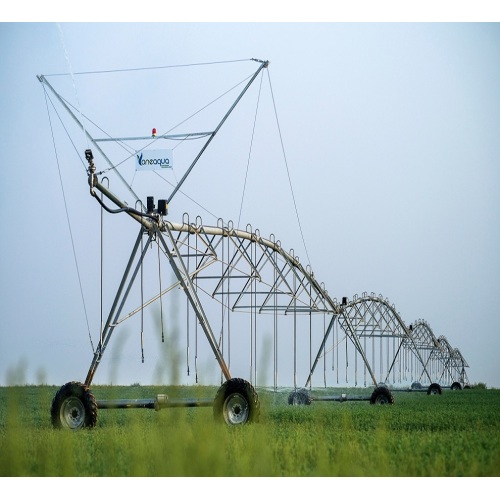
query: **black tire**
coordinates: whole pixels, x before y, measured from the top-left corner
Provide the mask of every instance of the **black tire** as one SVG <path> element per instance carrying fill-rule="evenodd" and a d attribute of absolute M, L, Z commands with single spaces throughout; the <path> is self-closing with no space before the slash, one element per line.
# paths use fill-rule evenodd
<path fill-rule="evenodd" d="M 299 389 L 291 392 L 288 397 L 288 405 L 311 405 L 312 400 L 307 389 Z"/>
<path fill-rule="evenodd" d="M 440 395 L 442 394 L 442 390 L 441 386 L 437 383 L 433 383 L 428 387 L 427 394 L 428 395 L 436 395 L 436 394 Z"/>
<path fill-rule="evenodd" d="M 259 421 L 260 413 L 260 404 L 257 393 L 250 383 L 240 378 L 233 378 L 224 382 L 217 392 L 214 400 L 213 413 L 215 421 L 220 422 L 224 422 L 229 425 L 241 425 Z"/>
<path fill-rule="evenodd" d="M 414 390 L 421 390 L 422 388 L 422 386 L 420 382 L 413 382 L 411 385 L 411 389 Z"/>
<path fill-rule="evenodd" d="M 458 382 L 453 382 L 451 386 L 451 390 L 462 390 L 462 387 L 460 383 Z"/>
<path fill-rule="evenodd" d="M 89 428 L 96 427 L 98 410 L 96 401 L 88 387 L 81 383 L 77 382 L 68 382 L 60 388 L 53 399 L 51 409 L 51 419 L 53 427 L 57 429 L 64 429 L 77 430 L 85 427 Z"/>
<path fill-rule="evenodd" d="M 384 386 L 378 385 L 374 390 L 371 396 L 370 400 L 370 404 L 394 404 L 394 398 L 391 392 L 384 384 Z"/>
<path fill-rule="evenodd" d="M 465 384 L 464 389 L 468 390 L 472 388 L 468 385 L 466 385 Z"/>

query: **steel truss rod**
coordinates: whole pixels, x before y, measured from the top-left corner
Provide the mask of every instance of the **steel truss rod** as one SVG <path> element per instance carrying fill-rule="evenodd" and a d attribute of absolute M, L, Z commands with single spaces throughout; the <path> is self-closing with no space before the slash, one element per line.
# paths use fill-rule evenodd
<path fill-rule="evenodd" d="M 321 356 L 321 353 L 324 352 L 325 346 L 331 331 L 332 331 L 335 321 L 338 318 L 335 314 L 330 321 L 325 333 L 319 349 L 311 368 L 308 378 L 305 384 L 305 388 L 310 385 L 312 376 L 318 362 Z"/>
<path fill-rule="evenodd" d="M 214 134 L 214 132 L 194 132 L 192 133 L 167 134 L 155 136 L 154 138 L 155 140 L 164 139 L 171 140 L 180 139 L 184 139 L 192 137 L 205 137 Z M 151 136 L 138 136 L 134 137 L 128 137 L 116 138 L 112 137 L 102 138 L 95 138 L 93 142 L 116 142 L 137 141 L 150 140 L 154 137 Z"/>
<path fill-rule="evenodd" d="M 80 127 L 86 136 L 92 143 L 102 156 L 111 169 L 113 169 L 116 174 L 120 179 L 134 198 L 134 201 L 140 202 L 142 204 L 138 196 L 131 187 L 126 181 L 121 174 L 115 167 L 115 166 L 100 147 L 95 140 L 87 130 L 84 125 L 80 120 L 73 112 L 66 103 L 66 101 L 60 95 L 52 86 L 43 75 L 39 75 L 38 78 L 40 82 L 48 87 L 64 108 L 68 113 Z"/>
<path fill-rule="evenodd" d="M 101 339 L 95 353 L 85 381 L 86 386 L 90 386 L 97 368 L 101 360 L 105 350 L 110 340 L 116 326 L 115 322 L 118 318 L 125 303 L 143 261 L 152 239 L 150 234 L 130 279 L 127 286 L 128 277 L 142 240 L 143 236 L 143 230 L 142 226 L 137 238 L 129 259 L 106 322 L 101 335 Z"/>
<path fill-rule="evenodd" d="M 170 196 L 167 201 L 169 204 L 173 198 L 184 182 L 202 155 L 217 133 L 229 116 L 253 82 L 258 75 L 262 69 L 267 68 L 269 64 L 269 61 L 260 61 L 260 66 L 251 78 L 245 87 L 234 102 L 215 129 L 210 135 L 209 138 L 202 148 L 172 192 Z"/>

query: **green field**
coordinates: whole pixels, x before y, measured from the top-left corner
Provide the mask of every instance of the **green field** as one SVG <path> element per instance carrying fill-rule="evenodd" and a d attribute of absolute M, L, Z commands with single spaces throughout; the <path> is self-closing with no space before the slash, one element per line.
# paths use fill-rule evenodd
<path fill-rule="evenodd" d="M 144 409 L 100 410 L 96 428 L 74 432 L 51 429 L 50 406 L 57 387 L 44 386 L 0 387 L 0 476 L 32 476 L 41 477 L 80 476 L 133 477 L 156 476 L 238 477 L 387 476 L 419 477 L 424 476 L 500 476 L 500 390 L 475 389 L 460 391 L 444 391 L 441 396 L 428 396 L 424 393 L 394 393 L 396 403 L 392 405 L 371 405 L 366 402 L 314 402 L 309 406 L 288 406 L 286 393 L 259 392 L 261 403 L 260 423 L 233 427 L 214 423 L 211 408 L 171 408 L 158 411 Z M 158 393 L 168 393 L 170 397 L 213 397 L 217 389 L 204 387 L 156 388 L 138 387 L 92 387 L 96 399 L 153 397 Z M 331 389 L 330 394 L 357 393 L 352 390 Z"/>

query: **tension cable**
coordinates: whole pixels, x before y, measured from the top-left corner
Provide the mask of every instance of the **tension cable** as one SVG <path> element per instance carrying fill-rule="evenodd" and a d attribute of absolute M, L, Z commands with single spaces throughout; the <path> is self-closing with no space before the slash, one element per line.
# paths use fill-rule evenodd
<path fill-rule="evenodd" d="M 54 135 L 48 104 L 46 91 L 44 86 L 45 99 L 49 123 L 57 166 L 63 200 L 65 208 L 66 218 L 68 226 L 74 259 L 79 285 L 80 292 L 82 300 L 85 318 L 87 326 L 88 334 L 92 350 L 95 354 L 95 351 L 91 335 L 87 311 L 83 290 L 81 278 L 72 231 L 64 188 L 58 155 Z"/>
<path fill-rule="evenodd" d="M 272 88 L 269 70 L 268 71 L 268 77 L 275 115 L 279 135 L 286 169 L 293 201 L 296 215 L 300 232 L 306 255 L 309 265 L 311 264 L 302 228 L 299 215 L 296 201 L 294 193 L 289 169 L 284 146 L 283 140 L 279 123 L 275 100 Z"/>
<path fill-rule="evenodd" d="M 122 72 L 127 72 L 144 71 L 188 67 L 208 65 L 223 64 L 240 62 L 257 61 L 256 59 L 238 59 L 240 60 L 217 61 L 201 63 L 192 63 L 175 65 L 157 66 L 149 67 L 127 68 L 107 70 L 101 70 L 81 72 L 75 72 L 71 74 L 75 75 L 81 75 L 100 74 Z M 67 76 L 69 73 L 59 73 L 55 74 L 50 74 L 46 76 Z"/>
<path fill-rule="evenodd" d="M 253 126 L 250 144 L 247 163 L 244 183 L 242 197 L 241 201 L 237 227 L 241 226 L 240 225 L 242 211 L 247 181 L 250 161 L 252 150 L 254 136 L 257 117 L 259 106 L 261 91 L 262 86 L 263 74 L 261 74 L 261 80 L 260 80 L 258 96 L 256 106 Z"/>

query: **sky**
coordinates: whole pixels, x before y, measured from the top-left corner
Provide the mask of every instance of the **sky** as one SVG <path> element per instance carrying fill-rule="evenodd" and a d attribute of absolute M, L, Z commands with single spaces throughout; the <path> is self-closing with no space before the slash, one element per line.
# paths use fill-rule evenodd
<path fill-rule="evenodd" d="M 257 69 L 251 58 L 270 61 L 268 77 L 264 76 L 252 163 L 246 170 L 258 85 L 252 86 L 252 99 L 238 107 L 207 154 L 206 163 L 196 167 L 170 206 L 169 219 L 181 222 L 184 213 L 215 225 L 218 217 L 258 229 L 263 236 L 273 233 L 309 265 L 334 298 L 374 292 L 390 299 L 406 323 L 425 318 L 436 336 L 443 335 L 467 359 L 469 381 L 500 388 L 500 328 L 496 320 L 500 290 L 500 94 L 500 25 L 495 23 L 350 22 L 191 22 L 145 23 L 10 22 L 1 24 L 1 144 L 6 156 L 0 200 L 3 216 L 1 221 L 0 386 L 15 383 L 47 383 L 56 385 L 84 379 L 92 357 L 87 320 L 95 343 L 99 320 L 99 273 L 100 217 L 95 202 L 90 199 L 83 166 L 53 115 L 49 121 L 44 91 L 36 76 L 73 73 L 74 77 L 47 77 L 78 105 L 78 112 L 92 114 L 99 123 L 122 135 L 149 134 L 152 127 L 163 128 L 162 102 L 173 118 L 221 93 Z M 136 333 L 125 346 L 112 347 L 111 358 L 130 348 L 133 362 L 100 371 L 97 383 L 150 383 L 155 371 L 154 340 L 146 340 L 150 372 L 143 371 Z M 116 217 L 108 222 L 110 252 L 118 273 L 137 234 L 137 227 Z M 78 75 L 83 72 L 215 62 L 243 61 L 179 69 L 162 81 L 123 73 Z M 170 185 L 157 182 L 145 187 L 138 175 L 133 184 L 143 195 L 169 193 Z M 75 131 L 75 147 L 80 155 L 87 146 L 82 131 Z M 172 183 L 181 177 L 186 160 L 179 154 Z M 83 312 L 82 293 L 85 298 L 88 320 Z M 81 279 L 79 283 L 73 247 Z"/>

